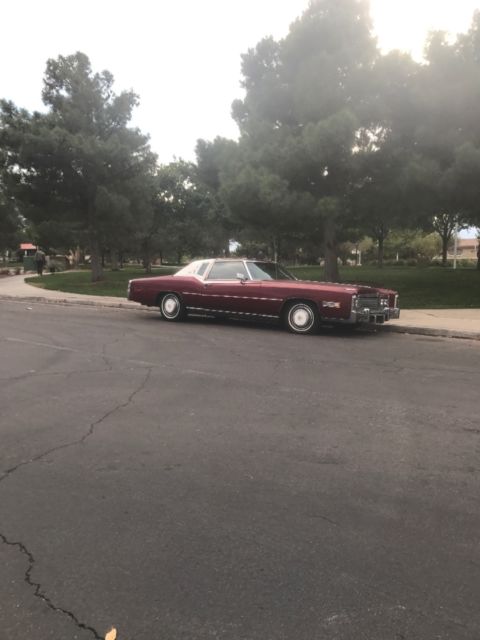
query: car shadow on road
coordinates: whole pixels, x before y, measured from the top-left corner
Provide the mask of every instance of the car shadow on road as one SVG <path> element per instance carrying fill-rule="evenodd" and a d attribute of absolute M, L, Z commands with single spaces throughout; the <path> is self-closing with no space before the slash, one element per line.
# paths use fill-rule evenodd
<path fill-rule="evenodd" d="M 281 333 L 287 335 L 293 336 L 293 334 L 288 332 L 279 322 L 271 321 L 250 321 L 234 318 L 221 318 L 204 315 L 189 315 L 188 319 L 181 323 L 183 327 L 188 324 L 207 329 L 218 327 L 222 327 L 236 329 L 244 329 L 250 331 L 264 331 Z M 382 332 L 375 325 L 369 326 L 353 327 L 350 325 L 332 325 L 322 324 L 316 333 L 308 337 L 313 338 L 320 336 L 353 340 L 360 340 L 379 336 Z M 145 319 L 152 322 L 159 322 L 163 324 L 166 322 L 159 315 L 149 314 L 145 314 Z M 304 338 L 307 336 L 296 336 L 295 337 Z"/>

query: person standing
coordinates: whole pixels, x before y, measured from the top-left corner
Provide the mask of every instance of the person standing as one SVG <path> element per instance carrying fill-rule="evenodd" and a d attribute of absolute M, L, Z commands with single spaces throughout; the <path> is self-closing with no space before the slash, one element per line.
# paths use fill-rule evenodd
<path fill-rule="evenodd" d="M 38 275 L 43 275 L 43 268 L 44 270 L 46 260 L 45 253 L 38 248 L 37 249 L 34 258 L 36 264 L 37 272 Z"/>

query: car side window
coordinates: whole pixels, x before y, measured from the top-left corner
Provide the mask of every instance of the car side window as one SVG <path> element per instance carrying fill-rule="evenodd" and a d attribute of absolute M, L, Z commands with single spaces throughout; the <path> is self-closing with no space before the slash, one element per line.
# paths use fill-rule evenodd
<path fill-rule="evenodd" d="M 208 262 L 202 262 L 198 268 L 196 274 L 196 275 L 201 276 L 203 276 L 207 268 L 208 264 Z"/>
<path fill-rule="evenodd" d="M 249 278 L 243 262 L 237 261 L 239 262 L 216 262 L 211 269 L 208 276 L 208 280 L 237 280 L 243 278 L 247 279 Z"/>

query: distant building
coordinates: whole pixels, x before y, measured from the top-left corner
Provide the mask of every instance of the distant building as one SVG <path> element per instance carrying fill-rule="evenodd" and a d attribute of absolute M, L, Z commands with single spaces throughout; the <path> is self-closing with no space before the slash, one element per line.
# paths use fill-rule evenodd
<path fill-rule="evenodd" d="M 477 261 L 477 249 L 480 242 L 478 239 L 474 238 L 458 238 L 457 243 L 457 252 L 456 256 L 458 260 L 468 260 Z M 454 260 L 454 250 L 453 245 L 449 250 L 447 254 L 447 260 Z"/>
<path fill-rule="evenodd" d="M 37 248 L 35 244 L 29 243 L 21 243 L 19 247 L 19 249 L 18 253 L 22 256 L 33 256 L 36 252 Z"/>

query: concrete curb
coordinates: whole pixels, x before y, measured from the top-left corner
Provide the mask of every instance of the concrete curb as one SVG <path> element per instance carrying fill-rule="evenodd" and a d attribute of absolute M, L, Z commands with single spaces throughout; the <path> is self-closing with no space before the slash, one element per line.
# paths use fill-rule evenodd
<path fill-rule="evenodd" d="M 72 298 L 50 298 L 39 296 L 18 296 L 0 295 L 0 300 L 5 300 L 13 302 L 34 303 L 66 305 L 74 305 L 107 308 L 112 308 L 132 310 L 143 311 L 159 311 L 156 309 L 152 309 L 143 306 L 138 303 L 126 301 L 117 303 L 100 299 L 99 301 L 89 299 L 85 300 Z"/>
<path fill-rule="evenodd" d="M 392 325 L 379 325 L 378 327 L 381 331 L 407 334 L 422 335 L 451 338 L 474 340 L 480 340 L 480 333 L 446 329 L 423 327 L 418 327 L 403 325 Z"/>
<path fill-rule="evenodd" d="M 99 300 L 71 298 L 50 298 L 39 296 L 18 296 L 0 295 L 0 300 L 6 300 L 14 302 L 32 303 L 53 304 L 68 306 L 72 305 L 87 306 L 92 307 L 140 311 L 145 312 L 152 312 L 159 313 L 157 308 L 146 307 L 135 302 L 125 301 L 114 302 L 105 300 L 99 296 Z M 375 328 L 381 331 L 408 334 L 460 339 L 475 340 L 480 341 L 480 333 L 439 328 L 434 328 L 396 324 L 390 324 L 386 325 L 376 325 Z"/>

